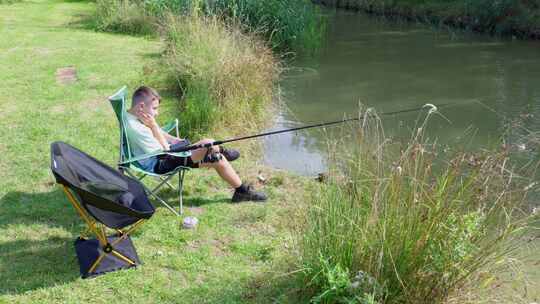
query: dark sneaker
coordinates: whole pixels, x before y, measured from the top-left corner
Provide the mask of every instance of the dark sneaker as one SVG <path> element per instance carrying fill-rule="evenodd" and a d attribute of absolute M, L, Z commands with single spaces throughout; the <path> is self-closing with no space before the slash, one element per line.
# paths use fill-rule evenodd
<path fill-rule="evenodd" d="M 234 203 L 245 201 L 256 201 L 260 202 L 265 201 L 267 200 L 267 196 L 262 192 L 257 192 L 251 187 L 253 186 L 247 186 L 247 190 L 244 191 L 238 190 L 235 191 L 232 198 L 232 202 L 236 202 Z"/>
<path fill-rule="evenodd" d="M 240 152 L 234 149 L 229 149 L 221 147 L 220 148 L 220 153 L 230 162 L 235 160 L 239 158 L 240 156 Z"/>

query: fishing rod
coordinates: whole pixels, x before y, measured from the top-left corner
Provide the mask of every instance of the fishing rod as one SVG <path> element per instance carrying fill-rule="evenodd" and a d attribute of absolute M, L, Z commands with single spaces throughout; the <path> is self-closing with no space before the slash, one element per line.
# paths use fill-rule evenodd
<path fill-rule="evenodd" d="M 202 148 L 209 148 L 216 145 L 221 145 L 226 143 L 249 139 L 261 137 L 283 133 L 296 131 L 306 129 L 326 126 L 344 123 L 352 121 L 359 121 L 364 118 L 349 118 L 351 119 L 346 119 L 310 125 L 293 128 L 274 131 L 268 132 L 252 135 L 229 139 L 223 140 L 216 140 L 212 142 L 201 144 L 197 144 L 173 147 L 165 152 L 184 152 Z M 430 111 L 436 111 L 437 107 L 431 104 L 427 104 L 423 106 L 415 108 L 391 112 L 380 113 L 380 116 L 385 116 L 405 113 L 419 111 L 427 107 L 431 107 Z M 439 105 L 439 108 L 447 106 L 452 103 L 447 103 L 445 104 Z"/>

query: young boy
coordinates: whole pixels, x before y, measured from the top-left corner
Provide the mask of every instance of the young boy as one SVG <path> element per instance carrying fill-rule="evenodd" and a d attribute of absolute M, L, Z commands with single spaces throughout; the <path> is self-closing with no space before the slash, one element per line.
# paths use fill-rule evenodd
<path fill-rule="evenodd" d="M 229 162 L 239 158 L 239 151 L 225 149 L 218 146 L 193 150 L 191 157 L 180 157 L 168 155 L 162 155 L 139 160 L 139 164 L 147 170 L 162 174 L 171 171 L 179 166 L 187 166 L 193 168 L 213 168 L 235 191 L 232 198 L 232 202 L 251 201 L 266 201 L 267 197 L 264 193 L 254 191 L 251 187 L 243 183 Z M 155 118 L 158 114 L 160 102 L 160 96 L 155 90 L 149 87 L 141 86 L 133 94 L 131 107 L 126 113 L 126 133 L 134 156 L 161 151 L 169 150 L 170 145 L 180 142 L 182 139 L 170 135 L 162 130 L 156 122 Z M 196 143 L 204 143 L 213 142 L 213 139 L 204 139 Z"/>

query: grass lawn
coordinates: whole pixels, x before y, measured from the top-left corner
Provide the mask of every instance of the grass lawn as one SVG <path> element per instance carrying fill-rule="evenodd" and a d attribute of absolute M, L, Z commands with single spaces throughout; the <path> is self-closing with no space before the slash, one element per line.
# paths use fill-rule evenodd
<path fill-rule="evenodd" d="M 85 21 L 95 5 L 86 1 L 52 1 L 32 1 L 0 6 L 0 92 L 0 226 L 0 302 L 17 303 L 77 303 L 91 301 L 95 303 L 149 303 L 154 302 L 189 303 L 259 303 L 275 301 L 287 283 L 280 271 L 284 249 L 290 241 L 287 224 L 292 210 L 302 199 L 302 192 L 293 189 L 303 189 L 307 181 L 265 168 L 259 164 L 253 146 L 243 143 L 237 145 L 249 157 L 241 158 L 235 165 L 243 178 L 255 182 L 260 170 L 269 180 L 262 187 L 271 197 L 267 204 L 229 204 L 231 190 L 210 171 L 199 170 L 188 172 L 185 199 L 188 214 L 195 214 L 200 220 L 197 230 L 180 230 L 180 221 L 164 208 L 159 207 L 155 215 L 133 237 L 139 255 L 144 264 L 138 268 L 112 273 L 89 280 L 80 280 L 73 242 L 84 226 L 58 186 L 54 184 L 49 167 L 49 144 L 57 140 L 65 141 L 114 167 L 118 151 L 118 126 L 106 97 L 126 83 L 132 89 L 150 76 L 145 72 L 160 55 L 162 47 L 159 39 L 93 32 Z M 70 85 L 58 84 L 55 75 L 57 69 L 70 66 L 76 68 L 78 80 Z M 169 97 L 165 102 L 169 118 L 174 114 L 174 99 Z M 174 192 L 163 192 L 170 201 L 175 201 Z"/>

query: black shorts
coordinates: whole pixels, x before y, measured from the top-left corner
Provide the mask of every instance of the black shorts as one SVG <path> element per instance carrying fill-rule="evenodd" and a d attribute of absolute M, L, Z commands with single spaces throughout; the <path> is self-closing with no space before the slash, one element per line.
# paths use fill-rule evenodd
<path fill-rule="evenodd" d="M 154 168 L 154 172 L 158 174 L 163 174 L 172 171 L 178 167 L 181 166 L 192 168 L 199 168 L 199 163 L 194 163 L 191 157 L 180 157 L 166 154 L 164 155 L 159 155 L 158 160 Z"/>

